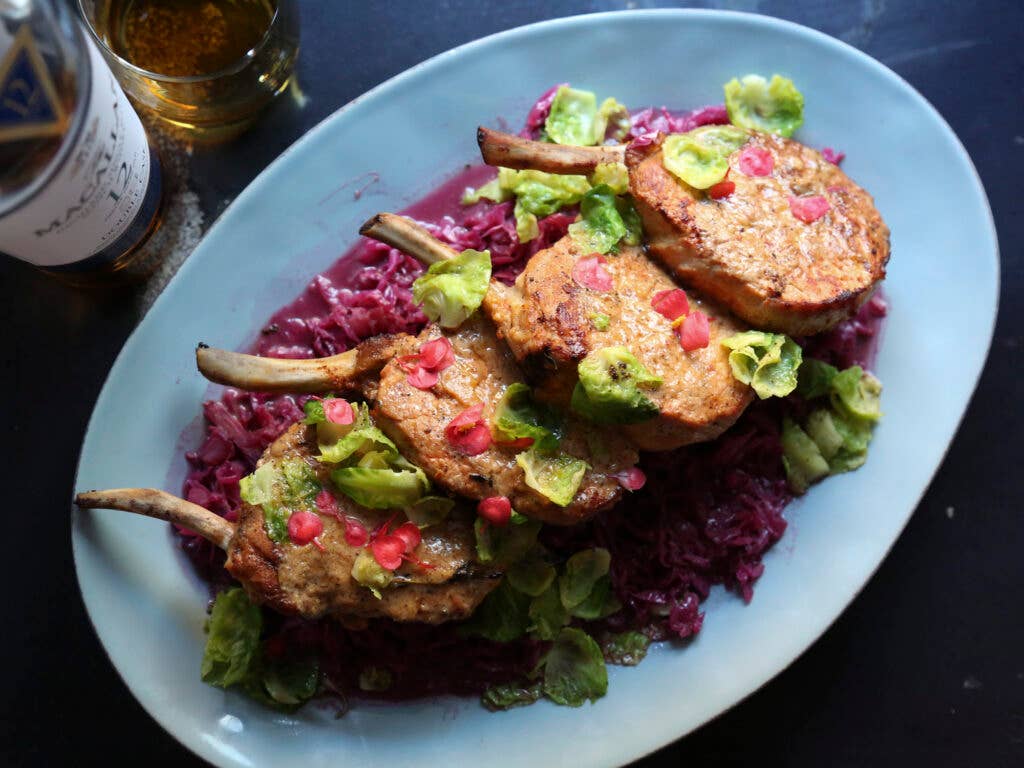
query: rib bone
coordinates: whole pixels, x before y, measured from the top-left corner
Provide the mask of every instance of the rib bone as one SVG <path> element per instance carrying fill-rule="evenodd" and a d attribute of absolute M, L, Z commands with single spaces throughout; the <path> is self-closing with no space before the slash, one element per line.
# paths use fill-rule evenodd
<path fill-rule="evenodd" d="M 407 218 L 392 213 L 378 213 L 362 225 L 359 231 L 361 235 L 372 238 L 390 245 L 428 265 L 456 257 L 459 253 L 437 239 L 424 228 Z"/>
<path fill-rule="evenodd" d="M 432 235 L 428 230 L 412 220 L 402 216 L 390 213 L 378 213 L 360 227 L 360 234 L 377 240 L 392 246 L 428 265 L 456 257 L 458 252 Z M 492 279 L 488 292 L 488 297 L 491 301 L 508 299 L 509 287 Z"/>
<path fill-rule="evenodd" d="M 200 506 L 159 490 L 146 488 L 122 488 L 80 493 L 75 496 L 75 503 L 81 509 L 112 509 L 126 511 L 174 523 L 194 531 L 220 548 L 226 550 L 235 532 L 234 526 L 228 521 Z"/>
<path fill-rule="evenodd" d="M 376 372 L 393 357 L 397 345 L 406 337 L 402 334 L 375 336 L 365 341 L 355 348 L 334 356 L 311 359 L 282 359 L 262 357 L 213 348 L 200 344 L 196 351 L 197 367 L 204 377 L 217 383 L 257 392 L 318 393 L 358 388 L 360 377 Z"/>
<path fill-rule="evenodd" d="M 479 126 L 477 133 L 477 139 L 484 162 L 489 165 L 517 169 L 530 169 L 559 174 L 590 174 L 598 165 L 625 162 L 625 145 L 582 147 L 561 145 L 531 140 Z"/>

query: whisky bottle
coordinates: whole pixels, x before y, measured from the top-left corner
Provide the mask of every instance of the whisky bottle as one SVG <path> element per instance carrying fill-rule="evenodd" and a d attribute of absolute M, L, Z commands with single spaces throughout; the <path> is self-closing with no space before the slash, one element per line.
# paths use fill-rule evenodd
<path fill-rule="evenodd" d="M 77 275 L 129 271 L 139 246 L 159 224 L 161 177 L 158 157 L 149 144 L 143 126 L 102 57 L 64 0 L 0 0 L 0 252 L 50 271 Z"/>

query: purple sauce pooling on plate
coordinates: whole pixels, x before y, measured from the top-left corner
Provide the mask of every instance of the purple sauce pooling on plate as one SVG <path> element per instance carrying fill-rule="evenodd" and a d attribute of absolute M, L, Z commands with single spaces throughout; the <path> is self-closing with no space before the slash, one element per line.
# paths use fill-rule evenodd
<path fill-rule="evenodd" d="M 779 426 L 786 401 L 765 401 L 753 404 L 733 428 L 715 441 L 666 453 L 643 455 L 641 465 L 649 476 L 646 486 L 588 524 L 569 528 L 545 527 L 541 539 L 554 554 L 566 557 L 586 546 L 604 546 L 612 553 L 611 579 L 623 610 L 603 621 L 586 625 L 591 634 L 637 628 L 656 640 L 689 638 L 700 630 L 704 617 L 699 607 L 713 585 L 722 584 L 748 601 L 763 570 L 762 556 L 785 531 L 784 507 L 791 499 L 781 462 Z M 521 679 L 535 666 L 546 645 L 528 638 L 504 644 L 460 636 L 457 625 L 425 626 L 374 619 L 366 630 L 350 630 L 333 620 L 287 619 L 265 610 L 265 647 L 285 656 L 314 654 L 319 658 L 325 687 L 342 702 L 353 696 L 399 699 L 448 694 L 478 694 L 491 684 Z M 272 315 L 251 351 L 265 356 L 303 358 L 336 354 L 379 332 L 416 332 L 426 320 L 413 301 L 410 285 L 423 270 L 419 263 L 386 245 L 363 239 L 309 284 L 301 296 Z M 183 487 L 183 496 L 233 521 L 240 505 L 238 481 L 251 471 L 262 450 L 301 416 L 305 397 L 275 396 L 227 389 L 220 400 L 203 404 L 207 427 L 201 447 L 185 455 L 191 468 Z M 478 187 L 494 176 L 494 169 L 474 165 L 402 212 L 428 225 L 434 234 L 457 249 L 490 249 L 496 277 L 510 283 L 533 253 L 559 240 L 575 217 L 575 210 L 559 212 L 539 221 L 540 236 L 524 246 L 517 241 L 511 203 L 459 205 L 465 187 Z M 840 367 L 872 365 L 886 305 L 880 294 L 867 303 L 855 317 L 828 333 L 804 340 L 806 357 L 818 357 Z M 633 113 L 632 138 L 658 130 L 678 131 L 728 121 L 723 106 L 710 106 L 689 113 L 650 108 Z M 233 582 L 223 568 L 224 554 L 201 538 L 180 530 L 182 546 L 200 575 L 216 590 Z M 368 693 L 359 689 L 360 672 L 371 667 L 390 671 L 393 682 L 388 691 Z M 550 108 L 553 88 L 532 109 L 523 135 L 536 136 Z"/>

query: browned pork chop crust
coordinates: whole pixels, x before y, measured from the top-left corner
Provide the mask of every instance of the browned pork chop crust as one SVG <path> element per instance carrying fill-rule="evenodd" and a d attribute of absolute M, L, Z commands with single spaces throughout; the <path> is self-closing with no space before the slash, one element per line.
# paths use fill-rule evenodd
<path fill-rule="evenodd" d="M 447 335 L 453 346 L 455 362 L 441 373 L 438 383 L 427 391 L 409 385 L 406 373 L 393 360 L 382 371 L 373 412 L 381 429 L 393 439 L 408 459 L 422 468 L 435 483 L 455 493 L 475 500 L 498 495 L 508 496 L 517 512 L 553 524 L 575 524 L 614 504 L 622 496 L 622 488 L 612 475 L 635 465 L 638 459 L 637 451 L 619 435 L 612 434 L 570 418 L 561 443 L 561 451 L 587 462 L 590 466 L 572 503 L 562 508 L 526 485 L 523 471 L 516 462 L 516 456 L 523 449 L 493 445 L 477 456 L 466 456 L 449 444 L 444 433 L 445 427 L 462 412 L 482 402 L 484 419 L 489 422 L 507 386 L 523 378 L 507 346 L 498 339 L 491 323 L 478 315 Z M 413 353 L 421 343 L 441 335 L 436 327 L 430 326 L 416 340 L 410 339 L 406 353 Z"/>
<path fill-rule="evenodd" d="M 344 526 L 332 516 L 322 515 L 324 530 L 319 540 L 325 548 L 323 552 L 313 545 L 276 544 L 267 536 L 262 508 L 243 503 L 234 537 L 228 550 L 227 570 L 241 582 L 254 600 L 281 612 L 312 618 L 332 615 L 343 619 L 385 617 L 399 621 L 436 623 L 467 618 L 500 580 L 500 573 L 477 563 L 471 518 L 454 511 L 444 523 L 422 530 L 422 541 L 412 556 L 433 566 L 426 570 L 406 561 L 395 573 L 395 581 L 377 597 L 350 576 L 358 550 L 345 542 Z M 330 488 L 327 469 L 313 458 L 318 451 L 314 428 L 296 423 L 267 448 L 259 464 L 278 458 L 301 458 L 315 470 L 324 486 Z M 341 514 L 357 519 L 370 531 L 390 517 L 390 512 L 363 509 L 338 493 L 337 500 Z"/>
<path fill-rule="evenodd" d="M 756 329 L 779 331 L 798 336 L 821 332 L 853 314 L 883 278 L 890 253 L 889 232 L 870 195 L 818 152 L 792 140 L 753 131 L 748 145 L 766 150 L 774 158 L 774 171 L 767 177 L 746 176 L 739 168 L 739 151 L 730 158 L 729 180 L 735 183 L 735 192 L 718 201 L 678 180 L 662 166 L 661 137 L 651 145 L 630 148 L 625 156 L 630 172 L 630 189 L 641 215 L 650 250 L 678 278 L 724 305 Z M 789 197 L 824 195 L 831 210 L 809 225 L 797 219 L 790 210 Z"/>
<path fill-rule="evenodd" d="M 751 390 L 733 377 L 721 340 L 742 330 L 731 315 L 689 291 L 690 311 L 701 311 L 710 318 L 710 341 L 707 348 L 684 352 L 670 321 L 653 309 L 652 298 L 658 293 L 678 286 L 637 247 L 623 246 L 618 254 L 608 254 L 605 268 L 614 281 L 612 291 L 596 291 L 580 286 L 571 275 L 577 260 L 589 255 L 567 236 L 553 246 L 534 254 L 510 291 L 490 291 L 485 308 L 531 382 L 539 399 L 567 408 L 577 379 L 577 365 L 588 353 L 611 346 L 626 346 L 648 370 L 664 379 L 662 385 L 646 394 L 660 407 L 659 417 L 621 428 L 642 450 L 669 450 L 690 443 L 713 439 L 734 423 L 752 399 Z M 594 315 L 608 317 L 606 330 L 594 328 Z"/>

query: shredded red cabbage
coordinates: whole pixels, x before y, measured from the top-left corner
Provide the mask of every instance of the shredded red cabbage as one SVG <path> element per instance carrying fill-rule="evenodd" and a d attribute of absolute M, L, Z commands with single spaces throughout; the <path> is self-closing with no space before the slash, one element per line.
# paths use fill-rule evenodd
<path fill-rule="evenodd" d="M 629 137 L 633 139 L 657 132 L 668 133 L 679 133 L 686 132 L 705 125 L 729 124 L 729 118 L 724 105 L 711 105 L 687 112 L 673 112 L 664 107 L 643 109 L 631 115 L 631 126 Z"/>
<path fill-rule="evenodd" d="M 569 83 L 561 83 L 553 86 L 543 94 L 534 104 L 527 116 L 524 128 L 520 133 L 521 136 L 535 140 L 539 138 L 551 109 L 552 103 L 559 89 Z"/>
<path fill-rule="evenodd" d="M 642 457 L 647 485 L 589 524 L 570 528 L 545 527 L 542 540 L 554 554 L 566 557 L 586 546 L 604 546 L 612 553 L 611 577 L 623 610 L 603 622 L 608 630 L 639 629 L 657 640 L 690 638 L 701 629 L 704 616 L 699 607 L 713 585 L 722 584 L 749 602 L 763 569 L 762 556 L 785 532 L 784 508 L 791 498 L 781 463 L 780 412 L 788 403 L 769 401 L 754 404 L 731 430 L 714 442 Z M 337 622 L 285 618 L 266 612 L 267 652 L 298 656 L 313 653 L 320 659 L 326 685 L 343 705 L 351 695 L 397 699 L 446 694 L 478 694 L 491 684 L 520 679 L 536 666 L 545 645 L 529 639 L 502 644 L 460 636 L 457 625 L 424 626 L 375 619 L 366 630 L 349 630 Z M 379 332 L 416 332 L 425 320 L 412 298 L 411 285 L 423 267 L 394 249 L 365 239 L 310 283 L 303 295 L 273 316 L 253 351 L 272 357 L 302 358 L 336 354 Z M 186 454 L 190 469 L 182 491 L 186 498 L 232 520 L 238 516 L 240 478 L 251 471 L 263 450 L 301 416 L 304 397 L 276 396 L 227 389 L 219 401 L 205 402 L 206 434 L 198 449 Z M 511 283 L 532 254 L 563 237 L 576 212 L 560 212 L 539 220 L 540 236 L 526 245 L 518 242 L 511 203 L 458 207 L 456 195 L 445 205 L 449 213 L 425 222 L 434 234 L 456 248 L 490 249 L 496 276 Z M 840 367 L 871 364 L 887 304 L 877 295 L 855 317 L 828 333 L 802 340 L 806 356 L 820 358 Z M 724 107 L 712 106 L 684 114 L 646 108 L 633 115 L 632 137 L 656 131 L 685 131 L 701 125 L 727 122 Z M 183 547 L 198 572 L 216 591 L 230 583 L 222 552 L 190 531 L 178 529 Z M 546 117 L 557 85 L 538 100 L 529 115 L 523 135 L 537 135 Z M 359 673 L 370 667 L 389 671 L 393 684 L 385 691 L 361 691 Z M 445 189 L 461 189 L 456 178 Z"/>
<path fill-rule="evenodd" d="M 438 223 L 422 222 L 435 236 L 451 245 L 457 250 L 490 250 L 493 276 L 510 285 L 522 270 L 531 256 L 540 250 L 550 247 L 567 233 L 568 227 L 576 218 L 577 208 L 567 208 L 538 220 L 539 235 L 525 244 L 520 243 L 516 231 L 512 202 L 497 204 L 483 202 L 473 207 L 463 214 L 459 223 L 451 216 L 446 216 Z"/>

